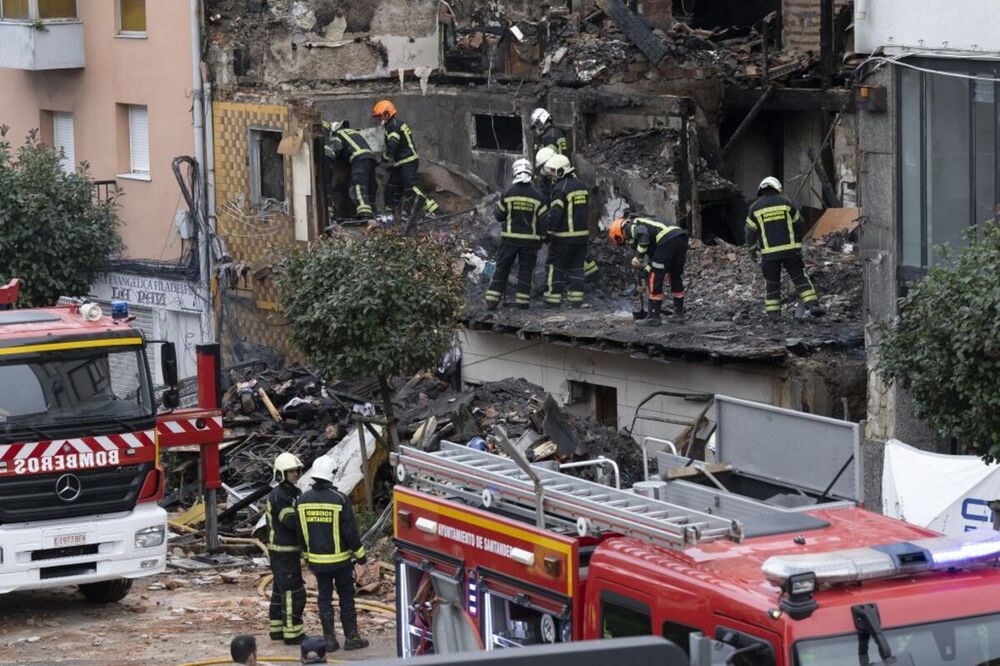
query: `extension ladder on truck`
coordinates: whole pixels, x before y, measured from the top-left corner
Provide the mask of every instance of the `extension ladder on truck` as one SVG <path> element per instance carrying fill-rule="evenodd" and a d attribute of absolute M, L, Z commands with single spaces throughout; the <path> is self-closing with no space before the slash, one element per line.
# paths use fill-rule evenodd
<path fill-rule="evenodd" d="M 443 441 L 438 452 L 426 452 L 403 446 L 391 459 L 398 481 L 445 496 L 457 497 L 469 503 L 525 517 L 533 516 L 540 500 L 543 509 L 546 528 L 584 536 L 607 532 L 635 537 L 661 546 L 681 548 L 694 544 L 724 539 L 743 540 L 743 526 L 740 522 L 664 501 L 639 495 L 629 490 L 620 490 L 535 466 L 531 466 L 540 483 L 540 488 L 513 460 Z"/>

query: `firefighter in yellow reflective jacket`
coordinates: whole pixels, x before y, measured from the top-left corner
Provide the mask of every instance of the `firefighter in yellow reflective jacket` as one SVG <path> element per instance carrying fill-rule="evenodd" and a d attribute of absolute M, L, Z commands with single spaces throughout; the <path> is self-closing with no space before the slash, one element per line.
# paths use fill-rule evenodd
<path fill-rule="evenodd" d="M 615 219 L 609 230 L 609 236 L 613 243 L 620 246 L 628 245 L 637 252 L 632 261 L 633 268 L 643 269 L 643 261 L 649 259 L 645 267 L 650 310 L 648 317 L 637 324 L 641 326 L 660 326 L 665 282 L 669 282 L 674 308 L 674 321 L 683 322 L 685 316 L 683 275 L 688 247 L 688 233 L 678 226 L 647 217 L 637 217 L 630 219 Z"/>
<path fill-rule="evenodd" d="M 350 168 L 349 196 L 355 208 L 355 216 L 362 219 L 371 218 L 373 214 L 373 206 L 377 183 L 375 175 L 376 158 L 369 145 L 357 130 L 351 129 L 347 121 L 332 122 L 324 122 L 324 154 L 329 160 L 346 162 Z"/>
<path fill-rule="evenodd" d="M 766 282 L 765 310 L 770 317 L 779 318 L 781 313 L 781 283 L 782 269 L 788 272 L 796 288 L 802 306 L 813 316 L 821 316 L 825 312 L 819 304 L 816 290 L 805 270 L 802 255 L 803 224 L 799 211 L 782 193 L 782 186 L 778 178 L 768 177 L 761 182 L 758 191 L 758 199 L 751 205 L 746 222 L 747 244 L 753 252 L 760 251 L 762 271 Z"/>
<path fill-rule="evenodd" d="M 300 493 L 296 485 L 303 467 L 302 462 L 293 454 L 284 451 L 275 458 L 273 474 L 277 484 L 267 498 L 265 514 L 268 528 L 268 550 L 273 577 L 269 616 L 270 621 L 269 634 L 272 640 L 283 640 L 287 644 L 300 644 L 304 638 L 303 613 L 306 600 L 306 592 L 301 572 L 300 545 L 295 509 L 295 502 Z"/>
<path fill-rule="evenodd" d="M 541 242 L 540 219 L 545 213 L 546 207 L 541 195 L 532 184 L 532 167 L 528 159 L 516 159 L 512 166 L 513 181 L 511 186 L 503 193 L 495 208 L 495 218 L 502 223 L 500 245 L 497 251 L 495 271 L 485 297 L 488 310 L 496 310 L 506 291 L 508 279 L 514 263 L 518 263 L 518 273 L 515 302 L 517 308 L 527 309 L 530 305 L 532 276 Z"/>
<path fill-rule="evenodd" d="M 575 170 L 565 156 L 555 155 L 544 165 L 549 177 L 554 180 L 544 224 L 550 242 L 546 270 L 547 287 L 545 294 L 545 306 L 551 308 L 561 307 L 564 291 L 570 307 L 581 307 L 584 299 L 584 263 L 589 244 L 589 192 L 583 182 L 574 176 Z"/>
<path fill-rule="evenodd" d="M 333 484 L 335 469 L 331 458 L 324 456 L 318 458 L 311 469 L 313 487 L 301 495 L 297 504 L 297 511 L 303 547 L 303 555 L 317 580 L 319 614 L 328 651 L 335 651 L 341 647 L 336 637 L 332 596 L 335 586 L 338 595 L 346 651 L 368 647 L 368 641 L 360 638 L 355 607 L 354 563 L 366 563 L 366 556 L 349 498 L 337 490 Z"/>
<path fill-rule="evenodd" d="M 545 165 L 551 158 L 560 153 L 550 146 L 544 146 L 536 152 L 534 165 L 535 173 L 534 184 L 542 195 L 544 203 L 550 201 L 553 184 L 548 175 Z M 584 276 L 587 281 L 594 281 L 598 277 L 600 269 L 596 261 L 588 257 L 584 262 Z"/>
<path fill-rule="evenodd" d="M 378 119 L 384 129 L 386 142 L 385 155 L 389 163 L 389 177 L 386 186 L 386 205 L 392 209 L 403 203 L 405 215 L 410 212 L 409 208 L 414 200 L 422 203 L 425 215 L 430 215 L 438 211 L 438 204 L 421 190 L 417 184 L 417 177 L 419 165 L 419 156 L 415 145 L 411 128 L 397 116 L 397 109 L 390 100 L 381 100 L 374 105 L 372 116 Z"/>

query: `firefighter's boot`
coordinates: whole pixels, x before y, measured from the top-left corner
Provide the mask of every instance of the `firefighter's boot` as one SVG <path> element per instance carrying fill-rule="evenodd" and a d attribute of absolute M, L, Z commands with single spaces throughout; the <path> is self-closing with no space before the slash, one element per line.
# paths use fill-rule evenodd
<path fill-rule="evenodd" d="M 344 649 L 348 651 L 362 649 L 369 646 L 369 641 L 361 637 L 358 628 L 356 615 L 352 616 L 342 616 L 342 623 L 345 636 Z"/>
<path fill-rule="evenodd" d="M 824 316 L 826 314 L 826 310 L 817 302 L 815 302 L 809 305 L 809 313 L 812 317 L 816 318 Z"/>
<path fill-rule="evenodd" d="M 673 303 L 674 309 L 673 316 L 673 320 L 678 323 L 682 323 L 686 321 L 685 306 L 683 297 L 673 297 Z"/>
<path fill-rule="evenodd" d="M 320 618 L 324 638 L 326 642 L 326 646 L 327 652 L 334 652 L 340 649 L 340 644 L 336 635 L 334 614 L 322 614 Z"/>
<path fill-rule="evenodd" d="M 651 300 L 649 302 L 649 312 L 646 318 L 637 322 L 636 326 L 649 327 L 656 327 L 661 326 L 662 322 L 661 314 L 662 312 L 662 300 Z"/>

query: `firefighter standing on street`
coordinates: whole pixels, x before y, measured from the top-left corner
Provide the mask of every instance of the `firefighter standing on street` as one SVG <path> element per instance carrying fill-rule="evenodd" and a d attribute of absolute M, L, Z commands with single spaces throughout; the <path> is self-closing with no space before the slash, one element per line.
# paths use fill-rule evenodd
<path fill-rule="evenodd" d="M 332 459 L 324 456 L 317 459 L 311 470 L 313 487 L 301 495 L 297 504 L 297 511 L 305 560 L 317 579 L 319 613 L 328 652 L 338 650 L 340 645 L 336 636 L 332 598 L 335 587 L 338 595 L 346 651 L 367 647 L 369 643 L 359 635 L 355 605 L 355 590 L 354 563 L 366 563 L 365 549 L 361 541 L 350 500 L 332 485 L 335 471 Z"/>
<path fill-rule="evenodd" d="M 284 451 L 275 458 L 273 473 L 277 484 L 267 498 L 265 515 L 268 528 L 268 549 L 273 580 L 269 614 L 270 623 L 269 634 L 272 640 L 283 640 L 287 644 L 300 644 L 304 638 L 303 613 L 306 600 L 306 592 L 301 572 L 300 549 L 295 504 L 300 492 L 296 485 L 304 464 L 294 455 Z"/>
<path fill-rule="evenodd" d="M 812 316 L 822 316 L 824 311 L 818 302 L 818 296 L 814 286 L 805 271 L 802 254 L 803 224 L 799 211 L 782 193 L 782 185 L 776 177 L 768 177 L 761 182 L 758 191 L 758 198 L 750 207 L 747 219 L 747 244 L 753 253 L 760 252 L 762 270 L 766 283 L 765 310 L 769 317 L 778 318 L 781 313 L 781 283 L 782 269 L 786 270 L 794 283 L 802 305 Z"/>
<path fill-rule="evenodd" d="M 532 169 L 530 161 L 522 158 L 515 161 L 512 166 L 513 183 L 502 195 L 495 210 L 495 218 L 502 223 L 501 240 L 496 259 L 496 268 L 486 295 L 487 310 L 496 310 L 506 290 L 509 275 L 515 261 L 519 264 L 515 301 L 516 307 L 525 309 L 530 306 L 532 276 L 541 242 L 540 221 L 546 209 L 542 196 L 532 184 Z"/>
<path fill-rule="evenodd" d="M 555 153 L 569 157 L 568 143 L 564 131 L 553 124 L 551 115 L 545 108 L 537 108 L 532 111 L 530 118 L 530 123 L 533 133 L 535 148 L 536 152 L 543 148 L 551 148 Z"/>
<path fill-rule="evenodd" d="M 355 217 L 364 219 L 371 218 L 373 214 L 374 197 L 377 187 L 375 175 L 376 158 L 369 145 L 358 131 L 350 128 L 347 121 L 330 123 L 324 122 L 324 149 L 326 157 L 333 161 L 342 160 L 350 165 L 350 174 L 349 196 L 355 208 Z"/>
<path fill-rule="evenodd" d="M 570 307 L 581 307 L 584 297 L 584 264 L 589 242 L 589 193 L 582 181 L 575 177 L 573 168 L 568 158 L 562 155 L 555 155 L 544 165 L 553 183 L 544 223 L 550 241 L 546 271 L 545 306 L 551 308 L 561 307 L 564 291 Z"/>
<path fill-rule="evenodd" d="M 404 213 L 408 214 L 413 200 L 421 202 L 426 216 L 437 212 L 438 204 L 424 193 L 417 185 L 417 176 L 419 165 L 419 157 L 410 127 L 397 116 L 397 109 L 390 100 L 381 100 L 374 105 L 373 117 L 377 118 L 384 128 L 386 144 L 386 157 L 389 163 L 389 176 L 386 188 L 386 205 L 391 208 L 396 208 L 401 202 L 405 204 Z"/>
<path fill-rule="evenodd" d="M 639 326 L 660 326 L 665 282 L 669 281 L 674 310 L 673 314 L 676 321 L 681 322 L 685 316 L 683 275 L 688 247 L 688 235 L 681 227 L 647 217 L 635 217 L 631 219 L 615 219 L 609 231 L 609 236 L 613 243 L 620 246 L 629 245 L 636 253 L 632 260 L 632 268 L 643 269 L 643 260 L 648 259 L 645 270 L 648 274 L 648 297 L 650 308 L 648 317 L 638 322 Z"/>

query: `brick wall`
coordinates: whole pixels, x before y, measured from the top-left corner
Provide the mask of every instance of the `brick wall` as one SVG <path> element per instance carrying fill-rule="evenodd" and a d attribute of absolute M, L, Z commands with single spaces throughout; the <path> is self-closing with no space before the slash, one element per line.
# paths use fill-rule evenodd
<path fill-rule="evenodd" d="M 812 51 L 818 55 L 820 50 L 820 0 L 782 0 L 783 34 L 784 48 L 801 52 Z M 850 0 L 834 0 L 835 8 L 835 14 L 840 8 L 849 4 Z"/>

